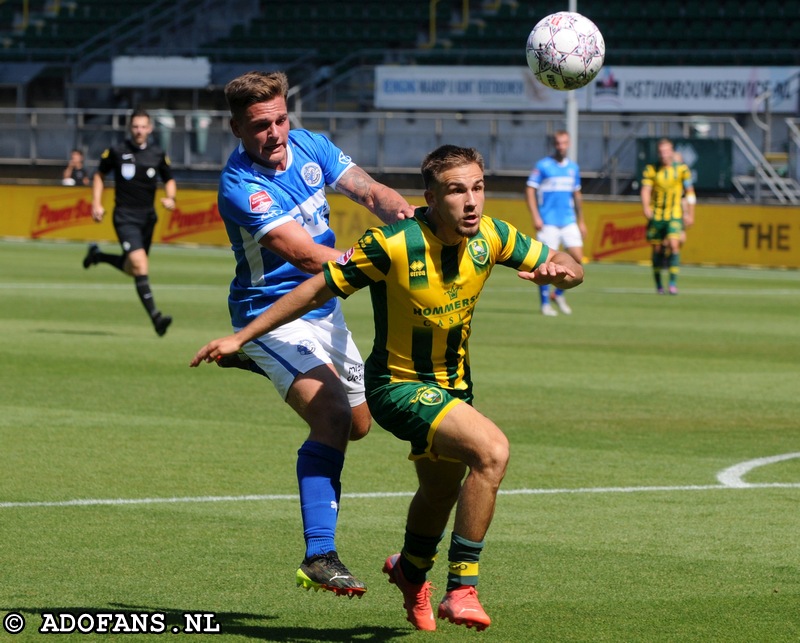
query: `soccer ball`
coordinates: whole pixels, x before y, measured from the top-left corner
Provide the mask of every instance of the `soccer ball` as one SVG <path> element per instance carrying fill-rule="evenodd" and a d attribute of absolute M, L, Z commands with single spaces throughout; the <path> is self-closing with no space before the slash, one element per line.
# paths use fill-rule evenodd
<path fill-rule="evenodd" d="M 528 37 L 526 48 L 526 55 L 528 64 L 537 79 L 546 86 L 553 89 L 566 91 L 581 88 L 593 80 L 603 66 L 605 53 L 604 39 L 597 26 L 590 20 L 579 13 L 562 11 L 549 15 L 538 22 Z"/>

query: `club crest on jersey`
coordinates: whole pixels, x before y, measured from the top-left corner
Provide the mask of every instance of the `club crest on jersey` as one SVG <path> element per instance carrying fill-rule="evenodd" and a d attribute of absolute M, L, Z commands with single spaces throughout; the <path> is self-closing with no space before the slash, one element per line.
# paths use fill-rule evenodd
<path fill-rule="evenodd" d="M 273 201 L 267 192 L 262 190 L 249 195 L 249 203 L 251 211 L 255 213 L 266 213 L 272 205 Z"/>
<path fill-rule="evenodd" d="M 316 163 L 308 163 L 302 167 L 301 174 L 306 184 L 312 187 L 319 185 L 322 179 L 322 171 L 320 166 Z"/>
<path fill-rule="evenodd" d="M 480 238 L 478 239 L 473 239 L 468 242 L 467 250 L 474 263 L 480 266 L 482 266 L 486 264 L 489 258 L 489 252 L 488 245 L 485 239 Z"/>
<path fill-rule="evenodd" d="M 301 340 L 296 347 L 297 352 L 302 355 L 309 355 L 315 353 L 316 346 L 314 342 L 310 340 Z"/>
<path fill-rule="evenodd" d="M 152 179 L 156 175 L 156 171 L 155 168 L 148 168 L 146 172 L 147 176 Z"/>
<path fill-rule="evenodd" d="M 442 393 L 439 389 L 431 387 L 425 387 L 417 390 L 411 401 L 413 403 L 419 402 L 420 403 L 427 406 L 436 406 L 442 404 L 444 399 Z"/>
<path fill-rule="evenodd" d="M 336 263 L 342 265 L 346 265 L 354 253 L 355 249 L 356 248 L 352 247 L 343 254 L 337 259 L 336 258 Z"/>
<path fill-rule="evenodd" d="M 123 163 L 120 167 L 121 176 L 125 179 L 130 180 L 134 178 L 136 172 L 136 168 L 135 164 L 129 163 Z"/>

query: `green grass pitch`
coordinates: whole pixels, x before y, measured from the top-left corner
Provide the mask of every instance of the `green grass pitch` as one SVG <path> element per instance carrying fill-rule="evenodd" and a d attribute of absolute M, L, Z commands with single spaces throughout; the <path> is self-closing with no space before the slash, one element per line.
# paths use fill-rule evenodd
<path fill-rule="evenodd" d="M 498 266 L 478 305 L 471 345 L 477 408 L 495 420 L 511 438 L 512 458 L 481 563 L 480 596 L 494 624 L 482 634 L 441 621 L 435 633 L 416 632 L 405 620 L 400 592 L 380 572 L 384 557 L 400 549 L 406 506 L 415 484 L 406 446 L 378 427 L 348 451 L 338 537 L 341 558 L 370 588 L 361 601 L 296 589 L 293 575 L 303 553 L 294 466 L 305 429 L 266 382 L 252 374 L 205 365 L 189 370 L 188 361 L 202 344 L 229 331 L 226 297 L 234 263 L 227 249 L 159 247 L 152 252 L 151 279 L 157 303 L 176 320 L 163 339 L 154 334 L 129 279 L 105 265 L 82 270 L 83 244 L 1 241 L 0 246 L 0 619 L 19 614 L 27 627 L 13 637 L 0 627 L 0 641 L 41 641 L 42 614 L 157 613 L 165 615 L 166 636 L 185 626 L 183 612 L 212 613 L 220 634 L 194 635 L 194 640 L 306 642 L 495 641 L 797 641 L 800 637 L 800 276 L 797 271 L 683 267 L 678 297 L 656 296 L 647 266 L 588 264 L 585 284 L 568 295 L 575 314 L 547 319 L 538 313 L 538 292 L 511 271 Z M 365 354 L 372 340 L 369 295 L 361 292 L 343 304 L 351 329 Z M 438 602 L 445 584 L 446 541 L 431 576 Z M 164 640 L 164 635 L 92 634 L 87 641 Z"/>

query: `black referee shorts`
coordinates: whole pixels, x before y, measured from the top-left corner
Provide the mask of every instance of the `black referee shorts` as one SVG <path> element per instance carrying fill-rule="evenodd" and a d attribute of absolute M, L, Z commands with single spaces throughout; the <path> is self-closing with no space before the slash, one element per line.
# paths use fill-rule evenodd
<path fill-rule="evenodd" d="M 154 229 L 157 221 L 157 217 L 154 211 L 150 213 L 142 213 L 132 217 L 129 213 L 122 214 L 115 212 L 114 219 L 114 227 L 118 238 L 123 250 L 126 254 L 135 250 L 144 249 L 147 254 L 151 246 Z"/>

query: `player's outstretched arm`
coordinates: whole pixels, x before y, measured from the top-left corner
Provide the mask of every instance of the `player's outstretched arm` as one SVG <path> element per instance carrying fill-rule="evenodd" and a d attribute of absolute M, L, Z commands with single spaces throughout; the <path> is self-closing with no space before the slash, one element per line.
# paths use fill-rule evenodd
<path fill-rule="evenodd" d="M 583 282 L 584 272 L 583 267 L 570 254 L 563 252 L 555 252 L 551 250 L 546 261 L 538 266 L 533 272 L 520 271 L 517 275 L 523 279 L 531 281 L 539 285 L 552 284 L 564 289 L 574 288 Z"/>
<path fill-rule="evenodd" d="M 245 344 L 253 339 L 271 331 L 284 324 L 299 318 L 306 313 L 319 307 L 335 295 L 327 285 L 323 273 L 319 273 L 303 282 L 279 299 L 250 323 L 235 334 L 213 340 L 200 349 L 190 363 L 190 367 L 195 367 L 204 362 L 210 363 L 221 356 L 237 352 Z"/>
<path fill-rule="evenodd" d="M 352 200 L 364 206 L 381 219 L 384 223 L 389 224 L 401 219 L 412 218 L 414 214 L 414 206 L 410 205 L 400 194 L 393 189 L 377 181 L 361 168 L 355 166 L 346 171 L 336 184 L 336 190 L 345 195 Z"/>

